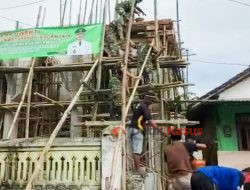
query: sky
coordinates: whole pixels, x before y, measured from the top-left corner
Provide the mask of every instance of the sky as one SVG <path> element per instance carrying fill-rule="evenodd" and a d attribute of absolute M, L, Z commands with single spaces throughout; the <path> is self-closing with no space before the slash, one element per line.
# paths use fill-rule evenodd
<path fill-rule="evenodd" d="M 250 40 L 249 36 L 250 32 L 250 24 L 249 20 L 250 16 L 250 0 L 239 0 L 249 6 L 236 3 L 230 0 L 179 0 L 180 27 L 181 31 L 181 39 L 184 43 L 182 47 L 188 49 L 190 53 L 196 55 L 190 56 L 189 75 L 189 83 L 196 84 L 188 89 L 199 97 L 204 94 L 225 82 L 240 72 L 247 68 L 250 63 Z M 44 26 L 55 26 L 59 25 L 59 20 L 60 0 L 1 0 L 0 9 L 0 31 L 14 30 L 16 25 L 15 20 L 19 20 L 21 28 L 29 28 L 36 25 L 36 19 L 39 6 L 46 7 L 46 14 Z M 170 18 L 176 21 L 176 0 L 158 0 L 158 15 L 159 19 Z M 153 0 L 144 0 L 140 6 L 147 15 L 147 19 L 154 19 Z M 72 0 L 73 5 L 72 10 L 72 23 L 76 23 L 79 10 L 80 0 Z M 38 1 L 38 3 L 27 6 L 8 9 L 3 9 L 9 7 L 32 3 Z M 69 5 L 66 10 L 66 16 L 65 23 L 69 24 Z M 88 7 L 90 8 L 92 0 L 88 0 Z M 211 64 L 213 63 L 228 63 L 226 64 Z M 82 0 L 83 5 L 86 0 Z M 110 1 L 115 3 L 115 0 Z"/>

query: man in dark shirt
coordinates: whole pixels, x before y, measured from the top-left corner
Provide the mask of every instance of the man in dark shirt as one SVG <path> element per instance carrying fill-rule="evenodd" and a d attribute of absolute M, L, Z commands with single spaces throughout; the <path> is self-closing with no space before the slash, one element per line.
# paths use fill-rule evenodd
<path fill-rule="evenodd" d="M 152 92 L 148 92 L 144 94 L 144 99 L 137 105 L 136 106 L 134 110 L 131 122 L 129 129 L 131 140 L 132 150 L 133 154 L 134 166 L 135 171 L 142 174 L 144 173 L 141 167 L 140 156 L 142 154 L 143 148 L 143 143 L 145 132 L 145 123 L 146 123 L 153 127 L 156 127 L 156 124 L 152 121 L 152 117 L 149 106 L 154 103 L 159 101 L 156 95 Z"/>

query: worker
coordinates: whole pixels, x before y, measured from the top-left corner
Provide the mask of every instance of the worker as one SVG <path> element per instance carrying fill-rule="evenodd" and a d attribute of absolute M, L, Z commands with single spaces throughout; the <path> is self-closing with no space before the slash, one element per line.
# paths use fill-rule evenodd
<path fill-rule="evenodd" d="M 83 28 L 80 28 L 75 31 L 76 37 L 76 41 L 75 41 L 70 44 L 69 45 L 67 49 L 67 55 L 91 55 L 92 53 L 92 44 L 89 42 L 84 40 L 84 33 L 87 31 Z"/>
<path fill-rule="evenodd" d="M 111 98 L 110 111 L 110 115 L 111 119 L 114 119 L 119 120 L 121 117 L 121 79 L 119 73 L 115 72 L 110 79 L 109 83 L 109 87 L 111 91 Z"/>
<path fill-rule="evenodd" d="M 170 135 L 171 140 L 171 144 L 166 146 L 164 153 L 165 160 L 167 164 L 168 170 L 171 177 L 171 184 L 168 184 L 175 190 L 191 190 L 191 184 L 190 182 L 193 170 L 191 160 L 192 162 L 193 155 L 192 157 L 193 152 L 202 149 L 206 148 L 206 145 L 201 143 L 196 143 L 194 140 L 190 139 L 185 142 L 180 142 L 182 138 L 182 133 L 180 128 L 175 127 L 175 128 L 170 130 L 172 131 Z"/>
<path fill-rule="evenodd" d="M 140 72 L 142 66 L 145 60 L 147 54 L 150 47 L 147 43 L 141 43 L 137 44 L 137 57 L 138 61 L 137 68 L 138 72 Z M 153 66 L 152 59 L 151 55 L 148 56 L 147 62 L 145 66 L 142 74 L 143 78 L 143 84 L 149 84 L 151 82 L 150 75 L 151 74 L 152 76 L 153 72 Z"/>
<path fill-rule="evenodd" d="M 244 190 L 250 190 L 250 167 L 246 168 L 242 170 L 244 172 L 245 178 L 244 186 Z"/>
<path fill-rule="evenodd" d="M 244 173 L 236 169 L 224 167 L 216 166 L 206 166 L 208 167 L 203 167 L 195 171 L 192 176 L 191 180 L 192 190 L 239 190 L 244 183 L 245 180 Z"/>
<path fill-rule="evenodd" d="M 157 96 L 156 96 L 154 92 L 149 91 L 149 92 L 144 93 L 144 98 L 141 102 L 137 104 L 133 112 L 131 123 L 129 127 L 129 132 L 131 140 L 132 149 L 134 164 L 134 171 L 140 174 L 145 174 L 145 173 L 142 168 L 141 159 L 141 155 L 143 151 L 143 143 L 146 130 L 145 125 L 146 124 L 150 125 L 150 126 L 154 127 L 158 126 L 153 122 L 153 119 L 150 110 L 150 106 L 154 103 L 158 102 L 159 100 Z"/>
<path fill-rule="evenodd" d="M 126 25 L 130 18 L 131 10 L 131 2 L 127 0 L 125 1 L 120 3 L 116 5 L 115 11 L 119 16 L 117 20 L 116 21 L 116 25 L 118 29 L 118 34 L 120 39 L 123 40 L 124 40 L 124 29 L 126 26 Z M 134 13 L 139 15 L 141 14 L 146 15 L 137 5 L 137 4 L 142 2 L 142 0 L 136 0 L 135 3 L 135 9 Z"/>
<path fill-rule="evenodd" d="M 107 30 L 105 34 L 105 39 L 106 45 L 105 43 L 106 49 L 106 51 L 112 56 L 118 56 L 119 54 L 119 50 L 120 48 L 118 44 L 117 31 L 118 31 L 115 21 L 112 21 L 107 28 Z"/>
<path fill-rule="evenodd" d="M 110 113 L 110 117 L 113 119 L 117 119 L 119 120 L 121 116 L 121 90 L 123 73 L 124 69 L 121 61 L 119 61 L 116 63 L 115 70 L 111 73 L 113 73 L 112 77 L 110 79 L 109 83 L 109 87 L 111 91 L 111 96 Z M 128 77 L 132 78 L 133 79 L 138 80 L 141 78 L 131 74 L 131 73 L 127 71 L 126 73 Z M 126 87 L 126 91 L 129 92 L 128 84 L 127 80 L 125 85 Z"/>
<path fill-rule="evenodd" d="M 118 4 L 117 5 L 115 9 L 116 13 L 121 17 L 123 18 L 124 22 L 125 22 L 129 21 L 130 17 L 131 10 L 132 6 L 131 8 L 131 2 L 127 0 Z M 136 0 L 135 2 L 134 13 L 140 16 L 140 14 L 144 15 L 145 17 L 146 15 L 140 7 L 138 7 L 138 4 L 142 2 L 142 0 Z"/>

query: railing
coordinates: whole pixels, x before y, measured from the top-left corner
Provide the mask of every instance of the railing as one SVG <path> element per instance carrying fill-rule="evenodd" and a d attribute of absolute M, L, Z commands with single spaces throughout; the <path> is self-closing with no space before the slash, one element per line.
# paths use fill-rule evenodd
<path fill-rule="evenodd" d="M 57 186 L 62 185 L 67 187 L 72 185 L 78 187 L 88 187 L 88 189 L 100 189 L 101 177 L 101 144 L 99 140 L 93 140 L 84 141 L 80 139 L 72 141 L 69 139 L 57 139 L 51 150 L 46 156 L 43 168 L 39 175 L 34 182 L 33 185 L 42 187 L 49 186 Z M 45 140 L 41 140 L 35 143 L 24 145 L 20 147 L 0 147 L 0 185 L 7 185 L 8 187 L 12 187 L 16 186 L 23 187 L 25 186 L 35 167 L 35 162 L 38 158 L 44 144 Z"/>

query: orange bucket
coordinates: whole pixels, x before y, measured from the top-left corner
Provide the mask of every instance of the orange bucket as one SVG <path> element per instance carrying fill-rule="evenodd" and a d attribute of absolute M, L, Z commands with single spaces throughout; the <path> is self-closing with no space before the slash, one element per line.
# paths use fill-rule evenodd
<path fill-rule="evenodd" d="M 205 166 L 206 164 L 207 163 L 203 160 L 195 160 L 197 159 L 194 160 L 191 162 L 193 169 L 198 169 Z"/>

